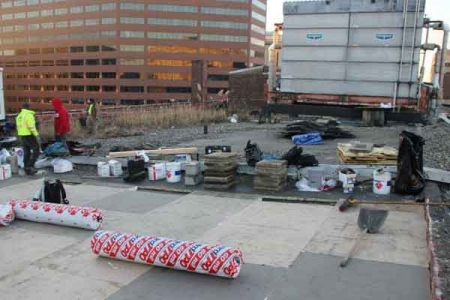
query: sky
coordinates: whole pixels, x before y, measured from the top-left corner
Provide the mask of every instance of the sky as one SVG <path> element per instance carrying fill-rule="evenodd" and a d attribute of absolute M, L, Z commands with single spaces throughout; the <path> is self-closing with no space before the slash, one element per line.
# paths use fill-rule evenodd
<path fill-rule="evenodd" d="M 435 20 L 442 20 L 450 25 L 450 0 L 426 0 L 426 13 L 429 18 Z M 281 23 L 283 20 L 283 2 L 286 2 L 286 0 L 267 0 L 267 9 L 268 13 L 267 20 L 267 30 L 272 32 L 274 23 Z"/>

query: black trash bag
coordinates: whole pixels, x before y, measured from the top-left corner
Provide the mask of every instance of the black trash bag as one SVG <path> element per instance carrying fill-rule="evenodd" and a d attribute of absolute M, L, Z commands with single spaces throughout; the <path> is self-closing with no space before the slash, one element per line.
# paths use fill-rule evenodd
<path fill-rule="evenodd" d="M 127 165 L 128 167 L 128 173 L 125 175 L 124 180 L 126 182 L 137 182 L 145 180 L 147 177 L 147 171 L 145 167 L 145 163 L 144 159 L 140 158 L 136 158 L 128 161 Z"/>
<path fill-rule="evenodd" d="M 56 179 L 57 180 L 45 180 L 43 186 L 39 189 L 38 194 L 34 196 L 33 201 L 38 201 L 51 203 L 68 205 L 69 203 L 64 186 L 60 180 Z"/>
<path fill-rule="evenodd" d="M 288 163 L 288 165 L 295 166 L 303 167 L 307 167 L 318 166 L 319 162 L 318 161 L 314 155 L 307 154 L 303 154 L 303 148 L 298 146 L 295 146 L 292 148 L 286 153 L 282 156 L 282 160 L 286 160 Z"/>
<path fill-rule="evenodd" d="M 425 141 L 422 137 L 406 131 L 403 131 L 400 135 L 400 143 L 397 164 L 397 177 L 395 183 L 395 192 L 401 194 L 414 195 L 418 195 L 424 190 L 426 183 L 423 170 L 423 146 L 425 145 Z"/>
<path fill-rule="evenodd" d="M 255 143 L 252 144 L 250 140 L 249 140 L 245 149 L 245 155 L 248 166 L 255 167 L 258 162 L 262 160 L 263 160 L 263 153 L 260 149 L 258 145 Z"/>

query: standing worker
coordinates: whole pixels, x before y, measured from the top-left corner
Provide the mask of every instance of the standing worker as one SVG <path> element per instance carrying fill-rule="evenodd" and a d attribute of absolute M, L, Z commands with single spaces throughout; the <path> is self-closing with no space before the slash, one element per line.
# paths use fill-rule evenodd
<path fill-rule="evenodd" d="M 70 131 L 70 125 L 69 116 L 67 111 L 62 102 L 60 98 L 56 98 L 52 100 L 52 104 L 54 108 L 56 114 L 55 115 L 54 123 L 55 137 L 56 142 L 59 142 L 66 146 L 67 150 L 68 149 L 67 144 L 67 135 Z"/>
<path fill-rule="evenodd" d="M 87 110 L 88 116 L 87 120 L 88 132 L 90 134 L 96 134 L 97 126 L 97 110 L 96 101 L 93 99 L 88 99 L 87 103 L 89 105 Z"/>
<path fill-rule="evenodd" d="M 28 103 L 24 103 L 21 111 L 19 115 L 17 116 L 16 121 L 17 132 L 22 144 L 24 152 L 24 163 L 25 173 L 28 175 L 33 175 L 37 173 L 37 170 L 33 167 L 38 158 L 40 154 L 40 141 L 39 134 L 36 128 L 35 112 L 31 110 Z"/>

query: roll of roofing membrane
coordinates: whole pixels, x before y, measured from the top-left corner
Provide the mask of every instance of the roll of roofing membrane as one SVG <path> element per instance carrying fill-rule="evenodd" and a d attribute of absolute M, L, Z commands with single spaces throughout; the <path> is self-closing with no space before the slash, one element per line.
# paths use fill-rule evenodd
<path fill-rule="evenodd" d="M 110 231 L 97 231 L 91 239 L 91 249 L 94 254 L 104 257 L 126 261 L 162 267 L 203 274 L 229 278 L 235 278 L 239 276 L 243 262 L 242 253 L 240 250 L 218 245 L 209 245 L 195 242 L 181 241 L 173 239 L 149 236 L 140 236 L 133 234 L 126 234 Z"/>
<path fill-rule="evenodd" d="M 9 203 L 13 208 L 17 219 L 21 219 L 41 223 L 46 223 L 79 228 L 90 230 L 97 230 L 101 227 L 103 220 L 103 214 L 99 209 L 88 207 L 82 207 L 70 205 L 56 204 L 34 201 L 25 200 L 21 201 L 11 200 Z"/>
<path fill-rule="evenodd" d="M 9 204 L 4 205 L 0 204 L 0 226 L 8 226 L 14 221 L 15 217 L 14 210 L 13 212 L 13 207 Z"/>

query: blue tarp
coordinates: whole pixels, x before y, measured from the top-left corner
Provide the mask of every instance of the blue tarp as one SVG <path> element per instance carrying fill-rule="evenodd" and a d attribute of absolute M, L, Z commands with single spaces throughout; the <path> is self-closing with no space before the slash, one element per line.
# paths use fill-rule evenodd
<path fill-rule="evenodd" d="M 323 140 L 319 133 L 317 132 L 313 132 L 311 133 L 293 136 L 292 139 L 293 143 L 297 145 L 319 145 L 323 144 Z"/>

